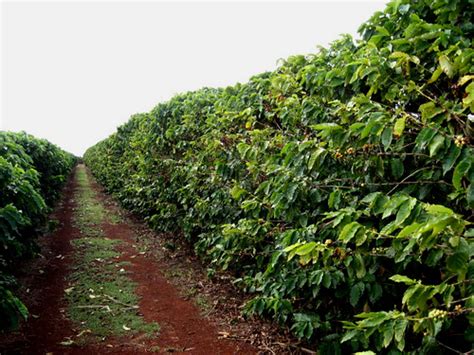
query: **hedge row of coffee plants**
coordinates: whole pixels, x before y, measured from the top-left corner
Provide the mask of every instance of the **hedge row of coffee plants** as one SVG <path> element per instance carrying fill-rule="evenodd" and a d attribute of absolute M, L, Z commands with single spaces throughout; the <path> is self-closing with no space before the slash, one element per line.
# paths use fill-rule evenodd
<path fill-rule="evenodd" d="M 24 259 L 32 256 L 38 251 L 34 239 L 41 231 L 44 226 L 53 203 L 58 199 L 61 188 L 75 162 L 75 158 L 49 142 L 24 133 L 15 133 L 0 131 L 0 330 L 16 328 L 20 319 L 27 317 L 27 309 L 15 294 L 16 283 L 11 271 Z"/>
<path fill-rule="evenodd" d="M 88 150 L 84 160 L 101 183 L 119 198 L 124 206 L 144 217 L 154 229 L 183 235 L 213 270 L 229 270 L 235 274 L 235 283 L 255 296 L 246 306 L 246 312 L 272 318 L 322 352 L 330 354 L 367 351 L 391 353 L 469 351 L 474 340 L 473 254 L 474 160 L 474 97 L 473 2 L 462 0 L 400 1 L 393 1 L 360 27 L 361 41 L 345 36 L 313 55 L 290 57 L 274 71 L 255 76 L 247 83 L 221 89 L 205 89 L 176 96 L 147 113 L 135 115 L 115 133 Z"/>

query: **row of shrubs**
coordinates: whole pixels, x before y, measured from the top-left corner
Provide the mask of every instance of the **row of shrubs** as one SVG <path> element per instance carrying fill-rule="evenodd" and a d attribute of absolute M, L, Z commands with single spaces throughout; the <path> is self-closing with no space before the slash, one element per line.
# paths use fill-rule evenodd
<path fill-rule="evenodd" d="M 49 142 L 43 139 L 38 139 L 26 133 L 16 133 L 0 131 L 0 330 L 16 328 L 20 320 L 28 315 L 27 309 L 15 293 L 18 286 L 12 272 L 22 260 L 33 256 L 38 251 L 35 241 L 36 237 L 43 231 L 49 214 L 53 205 L 57 200 L 61 190 L 75 162 L 75 157 Z"/>
<path fill-rule="evenodd" d="M 345 36 L 313 55 L 290 57 L 275 70 L 252 77 L 249 82 L 221 89 L 208 88 L 176 96 L 147 113 L 134 115 L 117 132 L 89 149 L 83 157 L 97 179 L 129 209 L 143 217 L 155 230 L 171 232 L 186 239 L 209 265 L 210 276 L 218 269 L 234 272 L 236 285 L 255 296 L 245 307 L 247 313 L 271 318 L 321 352 L 330 354 L 371 351 L 395 354 L 406 352 L 438 353 L 471 350 L 474 339 L 473 229 L 474 185 L 474 93 L 473 6 L 468 1 L 454 0 L 412 1 L 394 0 L 360 27 L 361 40 Z"/>

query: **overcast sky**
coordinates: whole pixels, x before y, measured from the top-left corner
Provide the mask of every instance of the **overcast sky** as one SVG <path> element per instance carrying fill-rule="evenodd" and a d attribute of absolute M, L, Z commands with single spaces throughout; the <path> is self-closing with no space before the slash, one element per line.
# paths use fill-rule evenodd
<path fill-rule="evenodd" d="M 317 45 L 325 46 L 343 33 L 356 34 L 357 28 L 375 12 L 384 8 L 387 1 L 332 1 L 323 2 L 269 2 L 197 2 L 136 2 L 89 1 L 77 2 L 3 1 L 1 5 L 1 130 L 24 131 L 45 138 L 79 156 L 89 147 L 112 133 L 134 113 L 148 111 L 158 103 L 167 100 L 177 93 L 207 87 L 220 87 L 247 81 L 251 75 L 276 68 L 277 60 L 296 54 L 315 53 Z"/>

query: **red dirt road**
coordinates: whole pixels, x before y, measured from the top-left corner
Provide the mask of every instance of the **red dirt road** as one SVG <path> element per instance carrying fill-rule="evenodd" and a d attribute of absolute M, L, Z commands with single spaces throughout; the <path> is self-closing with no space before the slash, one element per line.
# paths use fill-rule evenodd
<path fill-rule="evenodd" d="M 65 346 L 59 343 L 69 338 L 75 339 L 80 330 L 68 320 L 65 310 L 64 290 L 67 286 L 67 278 L 73 258 L 74 251 L 70 241 L 80 237 L 80 232 L 73 225 L 73 217 L 76 206 L 74 195 L 77 186 L 72 176 L 64 190 L 62 201 L 53 215 L 60 223 L 55 232 L 40 239 L 42 257 L 26 263 L 19 272 L 18 278 L 24 287 L 22 297 L 30 311 L 31 317 L 18 332 L 0 336 L 0 354 L 140 354 L 149 352 L 195 354 L 254 354 L 258 351 L 246 342 L 220 338 L 218 329 L 210 320 L 202 317 L 199 310 L 192 301 L 182 297 L 179 292 L 164 276 L 162 272 L 166 266 L 149 255 L 138 253 L 135 246 L 137 236 L 127 221 L 116 224 L 105 222 L 101 226 L 106 237 L 123 241 L 118 248 L 122 254 L 119 260 L 130 262 L 125 268 L 130 278 L 137 283 L 136 293 L 140 297 L 139 312 L 147 322 L 155 321 L 161 326 L 159 337 L 152 339 L 146 339 L 142 336 L 109 339 L 104 343 Z M 103 203 L 111 198 L 100 192 L 100 186 L 92 182 L 92 187 Z M 110 208 L 112 203 L 104 203 Z M 93 182 L 92 176 L 88 179 Z"/>

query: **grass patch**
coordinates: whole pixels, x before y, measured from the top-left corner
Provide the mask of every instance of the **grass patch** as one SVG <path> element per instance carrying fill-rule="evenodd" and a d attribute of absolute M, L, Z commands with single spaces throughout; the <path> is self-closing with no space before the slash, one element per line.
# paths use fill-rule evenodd
<path fill-rule="evenodd" d="M 194 276 L 192 270 L 190 269 L 178 267 L 173 267 L 163 271 L 164 276 L 168 279 L 174 280 L 174 282 L 180 290 L 181 295 L 187 298 L 192 300 L 199 309 L 202 314 L 206 314 L 212 309 L 212 305 L 207 297 L 201 293 L 201 291 L 192 285 L 194 281 Z"/>
<path fill-rule="evenodd" d="M 204 296 L 200 294 L 198 294 L 194 297 L 194 301 L 195 303 L 202 312 L 205 313 L 209 312 L 212 308 L 212 307 L 208 299 Z"/>
<path fill-rule="evenodd" d="M 126 273 L 122 272 L 123 268 L 117 267 L 113 264 L 106 264 L 98 262 L 91 262 L 89 267 L 81 267 L 71 275 L 71 280 L 74 286 L 68 293 L 69 313 L 70 318 L 84 329 L 90 330 L 90 335 L 98 337 L 119 336 L 128 334 L 145 333 L 153 336 L 160 329 L 157 323 L 146 323 L 138 313 L 138 298 L 134 292 L 136 285 L 127 277 Z"/>
<path fill-rule="evenodd" d="M 134 292 L 137 285 L 130 280 L 125 269 L 130 263 L 117 261 L 120 254 L 116 249 L 121 241 L 104 237 L 100 226 L 107 215 L 103 206 L 97 198 L 89 183 L 87 175 L 84 168 L 78 168 L 77 175 L 78 188 L 75 193 L 78 207 L 74 213 L 74 224 L 79 228 L 83 237 L 75 240 L 72 243 L 76 251 L 73 271 L 69 278 L 71 286 L 65 290 L 68 303 L 68 314 L 71 320 L 79 326 L 85 335 L 80 338 L 82 343 L 87 342 L 92 338 L 101 339 L 112 336 L 122 336 L 139 333 L 153 336 L 157 334 L 160 326 L 156 323 L 146 323 L 139 314 L 138 304 L 139 298 Z"/>
<path fill-rule="evenodd" d="M 107 214 L 107 218 L 109 222 L 109 223 L 114 224 L 119 224 L 124 222 L 124 221 L 120 214 L 109 211 L 108 216 Z"/>
<path fill-rule="evenodd" d="M 86 237 L 74 240 L 72 243 L 76 250 L 81 254 L 80 259 L 77 263 L 83 266 L 87 266 L 88 263 L 99 262 L 105 262 L 109 259 L 115 258 L 121 254 L 114 250 L 114 246 L 120 244 L 120 241 L 107 238 L 103 237 L 94 237 L 92 238 Z"/>
<path fill-rule="evenodd" d="M 84 168 L 77 168 L 76 181 L 78 185 L 75 192 L 75 196 L 77 207 L 74 213 L 73 220 L 74 226 L 78 228 L 84 236 L 91 237 L 104 235 L 100 227 L 106 212 L 103 206 L 97 198 L 95 193 L 90 186 L 90 183 L 86 172 Z"/>

